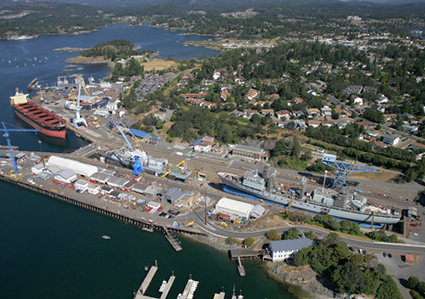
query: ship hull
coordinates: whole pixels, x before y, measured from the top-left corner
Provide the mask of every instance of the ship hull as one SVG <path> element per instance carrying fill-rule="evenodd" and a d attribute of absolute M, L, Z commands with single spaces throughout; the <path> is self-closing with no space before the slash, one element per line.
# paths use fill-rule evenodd
<path fill-rule="evenodd" d="M 361 223 L 372 223 L 372 219 L 375 224 L 394 224 L 398 222 L 400 218 L 395 216 L 371 215 L 371 214 L 329 206 L 310 201 L 303 202 L 295 200 L 292 203 L 291 208 L 303 210 L 312 213 L 322 215 L 329 215 L 335 218 L 340 218 Z M 239 182 L 226 178 L 226 176 L 235 178 L 236 176 L 232 174 L 218 174 L 221 180 L 223 185 L 246 194 L 253 196 L 259 199 L 282 205 L 287 206 L 291 203 L 291 199 L 287 197 L 280 195 L 258 190 L 241 185 Z"/>
<path fill-rule="evenodd" d="M 57 127 L 45 127 L 27 117 L 26 115 L 15 109 L 14 110 L 17 116 L 31 126 L 36 129 L 41 133 L 47 136 L 59 138 L 65 138 L 66 134 L 66 131 L 65 126 Z"/>

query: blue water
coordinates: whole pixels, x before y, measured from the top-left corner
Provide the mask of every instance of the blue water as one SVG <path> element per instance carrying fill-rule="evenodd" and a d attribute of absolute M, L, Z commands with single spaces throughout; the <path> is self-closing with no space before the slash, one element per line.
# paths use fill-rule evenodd
<path fill-rule="evenodd" d="M 168 280 L 172 270 L 177 278 L 167 298 L 173 299 L 183 290 L 189 276 L 200 282 L 194 298 L 212 298 L 214 292 L 219 292 L 224 288 L 229 299 L 234 284 L 237 291 L 242 289 L 245 299 L 280 298 L 291 298 L 285 286 L 269 278 L 262 263 L 257 260 L 244 260 L 247 276 L 242 278 L 238 275 L 236 262 L 230 261 L 226 252 L 217 250 L 181 236 L 183 251 L 176 252 L 160 232 L 149 233 L 99 214 L 0 182 L 0 241 L 0 298 L 88 299 L 131 298 L 133 291 L 139 287 L 146 274 L 144 267 L 158 261 L 159 269 L 147 292 L 148 296 L 159 297 L 158 289 L 163 279 Z M 27 128 L 13 113 L 9 105 L 9 96 L 14 94 L 15 87 L 25 90 L 29 82 L 35 77 L 42 81 L 42 85 L 55 83 L 57 76 L 65 74 L 60 70 L 67 64 L 63 61 L 77 53 L 51 52 L 53 48 L 72 47 L 89 47 L 97 43 L 118 38 L 125 38 L 140 46 L 161 52 L 162 57 L 189 58 L 214 55 L 214 51 L 197 47 L 183 47 L 183 41 L 204 38 L 193 36 L 182 36 L 175 32 L 151 28 L 146 25 L 139 27 L 130 27 L 126 25 L 113 25 L 88 34 L 72 36 L 63 35 L 51 36 L 42 36 L 36 39 L 17 41 L 0 41 L 0 51 L 2 55 L 0 65 L 0 86 L 2 91 L 0 117 L 1 121 Z M 69 133 L 66 140 L 61 141 L 25 132 L 16 132 L 11 134 L 12 144 L 26 150 L 39 150 L 38 140 L 42 140 L 43 151 L 67 151 L 83 146 L 85 142 Z M 106 66 L 85 66 L 79 73 L 99 79 L 107 74 Z M 100 237 L 105 234 L 111 236 L 111 240 L 105 240 Z M 5 138 L 0 138 L 0 144 L 5 144 Z"/>
<path fill-rule="evenodd" d="M 106 41 L 117 39 L 127 39 L 143 49 L 150 49 L 155 52 L 159 51 L 159 58 L 186 59 L 204 57 L 209 57 L 217 53 L 217 51 L 199 47 L 183 45 L 185 41 L 194 40 L 205 40 L 207 37 L 181 35 L 179 31 L 173 32 L 157 28 L 153 28 L 146 24 L 134 28 L 125 24 L 120 24 L 102 28 L 94 32 L 77 35 L 60 35 L 42 36 L 33 39 L 14 41 L 1 40 L 0 45 L 1 60 L 0 65 L 0 88 L 1 92 L 0 103 L 2 108 L 0 112 L 0 121 L 26 128 L 31 128 L 15 116 L 9 104 L 9 96 L 14 95 L 16 87 L 25 92 L 27 85 L 33 78 L 37 77 L 42 87 L 55 85 L 57 77 L 77 73 L 83 74 L 86 79 L 92 75 L 96 81 L 106 76 L 109 72 L 105 65 L 84 65 L 82 70 L 75 69 L 71 72 L 62 71 L 67 64 L 64 60 L 78 55 L 78 52 L 72 53 L 52 50 L 65 47 L 78 48 L 87 48 Z M 78 148 L 85 145 L 84 141 L 69 134 L 67 138 L 58 145 L 58 141 L 41 135 L 37 136 L 33 133 L 13 133 L 12 139 L 13 145 L 19 145 L 21 149 L 30 150 L 37 150 L 39 146 L 37 140 L 41 139 L 43 143 L 43 150 L 50 151 L 63 151 Z M 0 144 L 6 144 L 5 140 L 1 137 Z M 30 96 L 35 95 L 35 91 L 31 91 Z"/>

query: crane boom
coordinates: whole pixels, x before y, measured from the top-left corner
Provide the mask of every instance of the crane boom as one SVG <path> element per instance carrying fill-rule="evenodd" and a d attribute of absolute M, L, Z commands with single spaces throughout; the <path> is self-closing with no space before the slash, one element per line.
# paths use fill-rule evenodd
<path fill-rule="evenodd" d="M 331 167 L 335 169 L 336 171 L 333 188 L 338 190 L 342 185 L 346 184 L 347 176 L 353 172 L 359 172 L 382 173 L 382 168 L 372 167 L 365 165 L 356 164 L 353 162 L 349 163 L 337 160 L 335 155 L 328 154 L 324 154 L 322 159 L 322 163 Z"/>
<path fill-rule="evenodd" d="M 38 132 L 38 130 L 34 129 L 9 129 L 7 128 L 5 123 L 1 121 L 3 129 L 0 129 L 0 131 L 4 132 L 3 137 L 5 137 L 7 141 L 9 151 L 13 169 L 14 174 L 17 175 L 18 173 L 17 165 L 15 160 L 11 143 L 10 138 L 10 134 L 8 133 L 12 131 L 17 132 Z"/>

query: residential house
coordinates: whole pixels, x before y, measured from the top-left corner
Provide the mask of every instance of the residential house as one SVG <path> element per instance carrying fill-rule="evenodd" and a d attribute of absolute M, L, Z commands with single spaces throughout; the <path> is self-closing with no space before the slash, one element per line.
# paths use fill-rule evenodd
<path fill-rule="evenodd" d="M 203 79 L 201 82 L 202 85 L 209 86 L 214 84 L 214 81 L 209 79 Z"/>
<path fill-rule="evenodd" d="M 337 113 L 341 116 L 339 117 L 348 117 L 349 115 L 349 113 L 344 109 L 338 108 L 338 107 L 334 109 L 335 113 Z"/>
<path fill-rule="evenodd" d="M 364 86 L 363 91 L 363 93 L 375 93 L 377 92 L 377 88 L 368 86 Z"/>
<path fill-rule="evenodd" d="M 289 123 L 289 120 L 286 120 L 284 121 L 279 120 L 275 122 L 275 126 L 279 127 L 280 128 L 286 128 L 288 123 Z"/>
<path fill-rule="evenodd" d="M 251 101 L 258 96 L 258 91 L 252 88 L 251 88 L 246 95 L 247 99 L 250 101 Z"/>
<path fill-rule="evenodd" d="M 292 114 L 290 111 L 286 110 L 282 110 L 277 112 L 276 113 L 278 119 L 282 119 L 284 116 L 286 119 L 290 119 L 290 118 Z"/>
<path fill-rule="evenodd" d="M 220 94 L 220 98 L 222 102 L 226 102 L 228 97 L 229 99 L 230 97 L 230 93 L 227 91 L 222 91 Z"/>
<path fill-rule="evenodd" d="M 389 103 L 388 102 L 389 100 L 387 96 L 386 98 L 386 96 L 382 94 L 378 94 L 378 99 L 375 101 L 379 104 Z"/>
<path fill-rule="evenodd" d="M 354 95 L 352 95 L 351 98 L 354 104 L 356 104 L 362 106 L 363 104 L 363 99 L 361 97 Z"/>
<path fill-rule="evenodd" d="M 300 111 L 293 111 L 292 114 L 293 118 L 305 118 L 305 116 L 304 112 Z"/>
<path fill-rule="evenodd" d="M 353 85 L 348 87 L 343 90 L 344 93 L 353 94 L 358 94 L 362 92 L 363 88 L 364 87 L 360 86 Z"/>
<path fill-rule="evenodd" d="M 315 117 L 316 117 L 316 115 L 320 114 L 320 110 L 316 108 L 307 108 L 306 110 L 307 114 L 307 118 L 311 119 Z"/>
<path fill-rule="evenodd" d="M 236 78 L 235 81 L 236 84 L 241 85 L 246 85 L 246 81 L 244 79 L 240 78 Z"/>
<path fill-rule="evenodd" d="M 266 98 L 270 100 L 271 100 L 272 103 L 274 100 L 278 100 L 280 98 L 279 94 L 275 93 L 274 94 L 268 95 Z"/>
<path fill-rule="evenodd" d="M 334 122 L 330 121 L 323 121 L 322 124 L 322 126 L 332 127 L 334 124 Z"/>
<path fill-rule="evenodd" d="M 393 122 L 393 121 L 397 120 L 397 114 L 384 114 L 384 119 L 385 117 L 386 122 Z"/>
<path fill-rule="evenodd" d="M 406 125 L 402 125 L 402 129 L 410 132 L 413 133 L 417 131 L 418 131 L 419 127 L 417 126 Z"/>
<path fill-rule="evenodd" d="M 294 101 L 296 104 L 300 104 L 304 102 L 304 100 L 303 99 L 299 97 L 295 97 L 294 100 Z"/>
<path fill-rule="evenodd" d="M 266 116 L 273 116 L 274 114 L 274 110 L 272 109 L 262 109 L 261 114 L 261 115 Z"/>
<path fill-rule="evenodd" d="M 363 126 L 365 130 L 366 128 L 366 130 L 368 129 L 372 126 L 370 125 L 366 122 L 362 121 L 364 122 L 358 122 L 354 123 L 357 124 L 359 126 Z"/>
<path fill-rule="evenodd" d="M 323 117 L 327 118 L 331 118 L 332 116 L 332 109 L 330 107 L 326 106 L 325 105 L 322 109 L 321 107 L 321 113 Z"/>
<path fill-rule="evenodd" d="M 300 130 L 304 130 L 306 126 L 306 124 L 304 120 L 295 120 L 293 121 L 295 128 L 299 128 Z"/>
<path fill-rule="evenodd" d="M 413 148 L 421 150 L 425 150 L 425 145 L 421 143 L 415 142 L 412 143 L 408 146 L 411 148 Z"/>
<path fill-rule="evenodd" d="M 237 110 L 233 111 L 229 114 L 237 117 L 239 117 L 247 118 L 246 112 L 242 112 Z"/>
<path fill-rule="evenodd" d="M 309 127 L 313 127 L 315 128 L 319 126 L 320 124 L 320 122 L 318 121 L 313 120 L 309 120 L 307 124 L 308 124 Z"/>
<path fill-rule="evenodd" d="M 273 262 L 282 261 L 291 258 L 293 258 L 296 252 L 301 249 L 309 247 L 313 245 L 313 241 L 303 236 L 303 237 L 297 239 L 289 240 L 270 241 L 269 246 L 269 251 L 272 258 Z"/>
<path fill-rule="evenodd" d="M 402 136 L 395 134 L 387 134 L 389 135 L 384 135 L 383 140 L 383 142 L 391 145 L 394 146 L 400 142 L 400 137 Z"/>

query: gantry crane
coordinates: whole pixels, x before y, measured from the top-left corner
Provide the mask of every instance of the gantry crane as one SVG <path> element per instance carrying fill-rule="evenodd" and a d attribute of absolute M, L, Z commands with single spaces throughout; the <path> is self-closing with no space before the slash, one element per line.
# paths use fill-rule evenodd
<path fill-rule="evenodd" d="M 80 102 L 81 88 L 84 82 L 84 81 L 79 74 L 76 74 L 71 76 L 76 76 L 78 80 L 78 95 L 77 102 L 76 115 L 75 117 L 72 121 L 73 125 L 78 129 L 80 124 L 82 124 L 86 126 L 84 127 L 88 127 L 87 123 L 84 117 L 81 117 L 80 112 L 81 109 Z M 88 93 L 84 86 L 85 93 L 86 92 L 88 96 Z"/>
<path fill-rule="evenodd" d="M 322 159 L 322 163 L 336 169 L 336 173 L 333 186 L 334 189 L 339 189 L 342 185 L 346 184 L 347 176 L 353 172 L 362 172 L 381 173 L 383 168 L 372 167 L 365 165 L 356 164 L 353 162 L 349 163 L 337 160 L 335 155 L 328 154 L 324 154 Z"/>
<path fill-rule="evenodd" d="M 9 132 L 13 132 L 11 131 L 18 132 L 38 132 L 38 130 L 34 129 L 22 129 L 10 124 L 7 125 L 12 126 L 17 128 L 14 129 L 9 129 L 6 127 L 6 123 L 2 122 L 1 121 L 3 129 L 0 129 L 0 131 L 4 132 L 3 137 L 5 137 L 7 141 L 8 146 L 13 169 L 13 174 L 17 175 L 18 173 L 17 165 L 14 157 L 10 139 L 10 135 Z"/>

